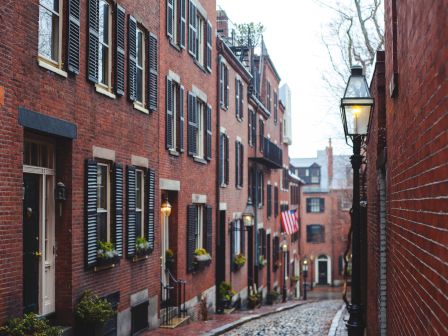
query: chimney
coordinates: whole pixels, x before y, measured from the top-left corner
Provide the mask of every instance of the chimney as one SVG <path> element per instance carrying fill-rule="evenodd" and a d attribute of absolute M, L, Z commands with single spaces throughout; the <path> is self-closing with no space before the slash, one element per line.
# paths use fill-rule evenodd
<path fill-rule="evenodd" d="M 328 182 L 330 187 L 332 186 L 333 174 L 333 151 L 331 138 L 329 138 L 329 144 L 327 148 L 326 148 L 328 171 Z"/>
<path fill-rule="evenodd" d="M 229 27 L 228 22 L 229 20 L 227 15 L 225 11 L 221 9 L 217 11 L 217 19 L 216 17 L 217 23 L 217 31 L 219 35 L 223 38 L 228 38 L 229 36 Z"/>

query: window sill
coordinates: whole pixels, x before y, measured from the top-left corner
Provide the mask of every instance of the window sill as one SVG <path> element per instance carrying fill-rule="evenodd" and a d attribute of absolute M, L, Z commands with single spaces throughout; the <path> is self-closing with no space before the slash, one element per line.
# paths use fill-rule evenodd
<path fill-rule="evenodd" d="M 243 186 L 236 186 L 236 189 L 241 190 L 243 189 Z"/>
<path fill-rule="evenodd" d="M 116 99 L 116 96 L 108 90 L 103 86 L 100 84 L 95 84 L 95 88 L 96 92 L 97 92 L 106 96 L 112 99 Z"/>
<path fill-rule="evenodd" d="M 220 186 L 222 188 L 226 188 L 228 185 L 224 183 L 221 183 Z"/>
<path fill-rule="evenodd" d="M 133 104 L 133 108 L 143 113 L 148 114 L 149 114 L 149 110 L 145 108 L 139 103 L 134 102 Z"/>
<path fill-rule="evenodd" d="M 38 65 L 43 68 L 47 70 L 51 71 L 65 78 L 69 77 L 68 76 L 67 72 L 64 71 L 46 62 L 41 59 L 38 59 Z"/>
<path fill-rule="evenodd" d="M 177 151 L 173 149 L 170 149 L 168 150 L 170 155 L 178 157 L 180 156 L 180 153 Z"/>
<path fill-rule="evenodd" d="M 236 117 L 236 120 L 240 123 L 244 122 L 243 121 L 243 119 L 238 117 Z"/>
<path fill-rule="evenodd" d="M 199 157 L 193 157 L 193 160 L 196 162 L 206 165 L 207 163 L 208 162 L 204 159 Z"/>
<path fill-rule="evenodd" d="M 198 67 L 200 69 L 205 73 L 209 73 L 206 69 L 204 65 L 199 62 L 196 58 L 194 58 L 194 62 Z"/>
<path fill-rule="evenodd" d="M 220 108 L 225 111 L 227 112 L 228 110 L 228 106 L 223 105 L 225 104 L 220 103 Z"/>
<path fill-rule="evenodd" d="M 183 51 L 182 50 L 182 49 L 179 44 L 178 44 L 174 42 L 173 41 L 170 37 L 169 39 L 169 43 L 171 46 L 172 47 L 175 49 L 179 52 Z"/>
<path fill-rule="evenodd" d="M 148 255 L 144 255 L 140 256 L 136 255 L 132 258 L 132 262 L 137 262 L 148 259 L 149 257 Z"/>

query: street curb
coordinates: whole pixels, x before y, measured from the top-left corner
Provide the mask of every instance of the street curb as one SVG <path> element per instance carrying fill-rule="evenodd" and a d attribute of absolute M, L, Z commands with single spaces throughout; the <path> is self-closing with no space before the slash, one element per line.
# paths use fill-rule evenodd
<path fill-rule="evenodd" d="M 339 322 L 341 318 L 341 316 L 346 307 L 344 303 L 342 306 L 335 315 L 332 321 L 332 323 L 330 329 L 328 333 L 328 336 L 335 336 Z"/>
<path fill-rule="evenodd" d="M 278 313 L 284 311 L 289 310 L 302 305 L 319 301 L 320 300 L 308 300 L 286 306 L 277 308 L 275 310 L 259 314 L 256 314 L 245 316 L 235 321 L 231 322 L 202 334 L 200 335 L 207 336 L 215 336 L 224 334 L 224 333 L 244 324 L 251 321 L 270 315 Z"/>

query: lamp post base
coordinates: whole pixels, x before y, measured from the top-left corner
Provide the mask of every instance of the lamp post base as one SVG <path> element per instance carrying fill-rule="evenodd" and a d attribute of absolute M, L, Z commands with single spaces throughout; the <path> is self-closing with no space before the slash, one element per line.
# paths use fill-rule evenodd
<path fill-rule="evenodd" d="M 362 315 L 363 313 L 363 309 L 362 305 L 358 304 L 351 304 L 347 306 L 347 309 L 350 315 L 350 317 L 346 325 L 348 333 L 348 336 L 363 336 L 364 334 L 364 327 Z"/>

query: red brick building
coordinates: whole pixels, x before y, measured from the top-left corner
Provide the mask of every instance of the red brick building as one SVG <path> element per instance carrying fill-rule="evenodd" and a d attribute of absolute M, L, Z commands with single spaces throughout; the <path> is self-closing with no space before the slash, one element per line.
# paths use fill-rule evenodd
<path fill-rule="evenodd" d="M 294 173 L 306 183 L 301 189 L 301 207 L 300 211 L 301 231 L 301 249 L 300 253 L 303 260 L 307 259 L 309 263 L 308 280 L 313 285 L 325 285 L 338 286 L 343 284 L 343 256 L 347 247 L 348 235 L 350 224 L 349 210 L 351 206 L 351 195 L 350 166 L 349 157 L 344 155 L 333 155 L 333 149 L 330 143 L 325 151 L 318 151 L 316 158 L 303 158 L 291 159 Z"/>
<path fill-rule="evenodd" d="M 367 183 L 368 209 L 367 232 L 367 279 L 366 323 L 368 335 L 438 335 L 447 334 L 448 316 L 446 309 L 448 304 L 447 229 L 448 187 L 447 180 L 448 136 L 446 63 L 447 55 L 446 2 L 436 1 L 410 4 L 391 0 L 385 2 L 385 51 L 377 54 L 376 66 L 371 85 L 371 92 L 375 99 L 375 105 L 369 127 L 367 142 Z"/>
<path fill-rule="evenodd" d="M 84 290 L 90 290 L 107 299 L 115 306 L 118 313 L 116 321 L 111 321 L 110 329 L 118 329 L 118 334 L 127 335 L 149 325 L 158 326 L 159 264 L 159 225 L 159 197 L 154 198 L 158 177 L 158 118 L 157 71 L 159 24 L 159 3 L 155 1 L 100 1 L 55 0 L 51 1 L 24 1 L 0 7 L 3 25 L 0 43 L 3 65 L 0 70 L 0 85 L 4 95 L 0 119 L 2 124 L 0 158 L 0 249 L 1 253 L 0 280 L 0 323 L 28 311 L 51 316 L 61 325 L 73 325 L 75 306 Z M 146 315 L 137 314 L 138 309 L 146 311 Z"/>

